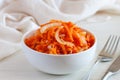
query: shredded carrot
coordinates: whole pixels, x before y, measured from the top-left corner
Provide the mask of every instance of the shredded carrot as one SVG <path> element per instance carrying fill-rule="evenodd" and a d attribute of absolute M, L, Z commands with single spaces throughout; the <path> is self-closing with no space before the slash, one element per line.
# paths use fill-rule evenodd
<path fill-rule="evenodd" d="M 66 22 L 59 20 L 52 20 L 47 23 L 40 25 L 40 28 L 35 31 L 31 36 L 25 39 L 25 41 L 26 45 L 35 50 L 41 52 L 49 54 L 53 54 L 57 55 L 62 54 L 64 55 L 69 54 L 74 54 L 85 50 L 88 49 L 94 44 L 95 40 L 93 35 L 87 31 L 86 31 L 79 27 L 74 24 L 75 23 L 70 22 Z"/>

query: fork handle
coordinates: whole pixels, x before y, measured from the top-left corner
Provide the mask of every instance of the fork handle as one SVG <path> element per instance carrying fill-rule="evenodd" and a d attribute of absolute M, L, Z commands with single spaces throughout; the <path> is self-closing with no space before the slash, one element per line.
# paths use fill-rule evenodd
<path fill-rule="evenodd" d="M 92 74 L 93 70 L 100 61 L 101 59 L 101 57 L 99 57 L 95 62 L 95 63 L 91 68 L 89 72 L 87 73 L 83 79 L 84 80 L 90 80 L 90 75 Z"/>
<path fill-rule="evenodd" d="M 103 80 L 108 80 L 108 78 L 114 74 L 113 72 L 109 72 L 104 76 Z"/>

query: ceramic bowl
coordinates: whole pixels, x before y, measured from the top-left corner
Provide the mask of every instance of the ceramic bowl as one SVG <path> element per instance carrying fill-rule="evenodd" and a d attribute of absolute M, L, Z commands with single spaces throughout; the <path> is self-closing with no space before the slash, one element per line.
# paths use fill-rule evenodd
<path fill-rule="evenodd" d="M 28 60 L 34 67 L 43 72 L 49 73 L 51 74 L 55 74 L 59 75 L 72 73 L 84 68 L 85 67 L 92 63 L 93 63 L 94 60 L 96 56 L 95 57 L 96 53 L 95 54 L 96 50 L 96 46 L 97 42 L 96 38 L 94 34 L 90 32 L 94 37 L 95 38 L 95 42 L 94 42 L 93 46 L 86 50 L 75 54 L 62 55 L 58 55 L 48 54 L 36 51 L 30 48 L 26 45 L 24 41 L 25 41 L 25 39 L 31 35 L 36 31 L 34 30 L 27 32 L 24 36 L 22 40 L 22 48 Z"/>

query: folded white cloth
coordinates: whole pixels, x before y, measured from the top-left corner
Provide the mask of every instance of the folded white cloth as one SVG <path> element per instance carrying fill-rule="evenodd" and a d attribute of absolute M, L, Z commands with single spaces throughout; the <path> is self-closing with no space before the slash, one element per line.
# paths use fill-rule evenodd
<path fill-rule="evenodd" d="M 68 21 L 72 21 L 74 22 L 85 19 L 93 15 L 95 15 L 96 12 L 101 11 L 112 12 L 120 14 L 120 1 L 114 0 L 76 0 L 0 0 L 0 38 L 0 59 L 2 59 L 14 53 L 18 50 L 20 49 L 20 44 L 19 46 L 22 37 L 24 33 L 31 29 L 38 27 L 38 25 L 39 25 L 48 21 L 51 19 L 58 19 Z"/>

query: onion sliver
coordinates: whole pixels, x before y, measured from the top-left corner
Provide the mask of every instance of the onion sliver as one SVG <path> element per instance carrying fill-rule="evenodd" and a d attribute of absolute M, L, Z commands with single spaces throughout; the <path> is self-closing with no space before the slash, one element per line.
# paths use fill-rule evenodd
<path fill-rule="evenodd" d="M 47 30 L 46 29 L 50 28 L 51 27 L 57 26 L 61 26 L 61 23 L 55 22 L 57 23 L 53 23 L 47 24 L 42 27 L 41 26 L 40 32 L 43 33 Z"/>
<path fill-rule="evenodd" d="M 61 44 L 69 46 L 73 46 L 75 45 L 71 42 L 65 41 L 62 39 L 60 39 L 59 34 L 60 30 L 64 27 L 62 26 L 60 26 L 56 32 L 55 34 L 55 38 L 57 41 L 58 42 Z"/>

